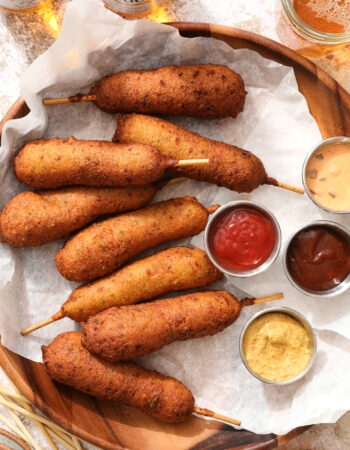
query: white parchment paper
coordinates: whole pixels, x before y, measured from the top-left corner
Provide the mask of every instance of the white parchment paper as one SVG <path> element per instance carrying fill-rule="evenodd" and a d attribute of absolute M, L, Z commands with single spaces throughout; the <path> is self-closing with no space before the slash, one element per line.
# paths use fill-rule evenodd
<path fill-rule="evenodd" d="M 249 50 L 233 50 L 223 42 L 206 38 L 185 39 L 173 28 L 152 23 L 145 20 L 129 22 L 108 11 L 96 0 L 73 0 L 67 7 L 60 37 L 51 48 L 34 62 L 22 78 L 21 90 L 32 112 L 27 117 L 8 123 L 3 134 L 0 156 L 0 209 L 17 193 L 27 188 L 16 181 L 12 168 L 12 156 L 28 140 L 41 137 L 67 137 L 71 135 L 84 139 L 111 139 L 115 125 L 113 116 L 102 112 L 93 104 L 88 103 L 42 107 L 42 98 L 68 95 L 87 91 L 92 84 L 106 74 L 125 69 L 154 68 L 169 64 L 224 63 L 243 76 L 248 94 L 244 111 L 237 119 L 203 121 L 191 118 L 168 118 L 174 122 L 203 135 L 237 145 L 253 152 L 262 159 L 269 175 L 287 183 L 301 186 L 301 166 L 307 151 L 322 138 L 303 97 L 298 90 L 293 70 L 268 60 Z M 283 290 L 285 299 L 273 304 L 292 307 L 306 315 L 316 329 L 319 349 L 314 367 L 305 378 L 294 384 L 282 387 L 271 386 L 258 381 L 247 372 L 239 358 L 238 345 L 239 334 L 246 320 L 258 310 L 271 305 L 245 308 L 235 324 L 216 336 L 172 344 L 156 353 L 140 359 L 144 365 L 180 379 L 193 391 L 198 405 L 241 419 L 244 427 L 256 432 L 282 434 L 297 426 L 314 423 L 335 421 L 349 408 L 350 388 L 350 303 L 346 294 L 333 299 L 322 300 L 304 296 L 290 285 L 284 274 L 280 257 L 265 274 L 246 280 L 226 278 L 214 287 L 235 291 L 235 285 L 258 297 Z M 76 284 L 67 281 L 55 270 L 54 257 L 64 240 L 38 248 L 16 249 L 4 244 L 0 245 L 0 330 L 2 341 L 8 348 L 34 360 L 41 361 L 40 345 L 49 343 L 59 332 L 79 328 L 67 318 L 23 338 L 20 334 L 21 329 L 49 317 L 58 310 Z M 323 213 L 306 197 L 269 186 L 263 186 L 247 196 L 273 210 L 280 222 L 284 241 L 297 227 L 319 218 L 335 220 L 349 226 L 349 218 Z M 157 194 L 155 201 L 188 194 L 196 196 L 203 204 L 222 203 L 246 196 L 207 184 L 188 181 L 168 187 Z M 203 248 L 203 236 L 199 236 L 169 245 L 190 244 Z"/>

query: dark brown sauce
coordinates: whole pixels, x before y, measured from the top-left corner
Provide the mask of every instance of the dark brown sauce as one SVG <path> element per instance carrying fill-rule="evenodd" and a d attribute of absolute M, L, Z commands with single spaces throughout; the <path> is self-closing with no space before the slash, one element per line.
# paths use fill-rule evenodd
<path fill-rule="evenodd" d="M 291 242 L 287 255 L 287 262 L 290 273 L 293 279 L 301 286 L 310 290 L 317 291 L 324 291 L 333 288 L 342 282 L 346 278 L 350 271 L 350 247 L 345 238 L 338 233 L 325 226 L 317 226 L 303 230 L 296 235 Z"/>

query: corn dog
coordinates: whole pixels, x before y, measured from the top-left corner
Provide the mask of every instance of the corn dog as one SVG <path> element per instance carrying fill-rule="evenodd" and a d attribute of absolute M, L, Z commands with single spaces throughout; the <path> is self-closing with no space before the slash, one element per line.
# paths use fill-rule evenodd
<path fill-rule="evenodd" d="M 201 181 L 205 181 L 225 187 L 238 192 L 251 192 L 262 184 L 269 182 L 266 172 L 261 160 L 248 151 L 237 147 L 203 137 L 162 119 L 143 115 L 132 114 L 123 116 L 117 115 L 117 127 L 113 140 L 120 143 L 137 143 L 151 145 L 159 149 L 160 153 L 166 158 L 178 159 L 187 158 L 209 158 L 210 164 L 206 166 L 172 168 L 171 172 Z"/>
<path fill-rule="evenodd" d="M 57 190 L 37 191 L 33 192 L 29 191 L 23 192 L 15 196 L 4 208 L 0 216 L 0 230 L 1 242 L 5 242 L 16 247 L 27 247 L 40 246 L 64 237 L 81 228 L 103 214 L 118 213 L 138 209 L 151 201 L 157 191 L 158 184 L 148 184 L 143 186 L 117 187 L 112 188 L 76 187 L 70 187 Z"/>
<path fill-rule="evenodd" d="M 120 145 L 105 141 L 78 140 L 71 137 L 67 139 L 55 138 L 51 139 L 41 139 L 29 142 L 18 152 L 14 159 L 14 169 L 17 179 L 32 187 L 42 189 L 53 189 L 73 185 L 100 186 L 120 186 L 141 185 L 153 182 L 160 178 L 168 167 L 176 163 L 175 161 L 167 161 L 162 157 L 157 149 L 142 144 Z"/>
<path fill-rule="evenodd" d="M 91 355 L 81 344 L 82 332 L 66 332 L 57 336 L 49 346 L 42 346 L 43 359 L 45 367 L 50 377 L 58 382 L 72 387 L 84 393 L 91 395 L 100 399 L 115 400 L 137 408 L 149 415 L 165 422 L 176 423 L 185 421 L 192 414 L 194 407 L 194 398 L 189 389 L 179 381 L 173 378 L 162 375 L 158 372 L 147 370 L 133 362 L 114 364 L 107 363 Z"/>
<path fill-rule="evenodd" d="M 91 225 L 70 238 L 62 249 L 58 251 L 55 258 L 57 269 L 65 278 L 75 281 L 88 281 L 108 274 L 114 271 L 131 258 L 144 251 L 165 242 L 195 235 L 204 230 L 208 217 L 208 212 L 194 197 L 184 197 L 153 204 L 137 211 L 126 213 Z"/>
<path fill-rule="evenodd" d="M 65 317 L 69 317 L 78 322 L 86 321 L 90 317 L 110 307 L 136 303 L 154 298 L 169 291 L 182 290 L 204 286 L 212 283 L 222 278 L 222 273 L 217 270 L 203 250 L 197 248 L 179 247 L 173 247 L 127 265 L 111 275 L 80 287 L 74 290 L 62 306 L 61 311 Z"/>
<path fill-rule="evenodd" d="M 234 296 L 225 291 L 203 291 L 173 298 L 158 300 L 144 304 L 124 306 L 110 308 L 90 318 L 85 322 L 81 324 L 84 332 L 83 344 L 89 351 L 105 360 L 110 362 L 128 360 L 149 354 L 175 341 L 181 341 L 216 334 L 232 324 L 240 314 L 241 304 Z"/>
<path fill-rule="evenodd" d="M 99 108 L 109 113 L 122 112 L 134 112 L 150 114 L 183 115 L 192 116 L 204 119 L 208 119 L 228 117 L 235 117 L 243 110 L 246 94 L 243 80 L 239 75 L 223 65 L 202 64 L 190 66 L 169 66 L 153 70 L 131 70 L 120 72 L 102 79 L 91 89 L 90 94 L 96 97 L 94 101 Z"/>

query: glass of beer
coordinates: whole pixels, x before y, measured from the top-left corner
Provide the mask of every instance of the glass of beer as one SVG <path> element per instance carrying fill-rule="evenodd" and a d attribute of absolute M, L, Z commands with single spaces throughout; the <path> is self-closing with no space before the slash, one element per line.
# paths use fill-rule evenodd
<path fill-rule="evenodd" d="M 350 42 L 350 0 L 281 0 L 282 5 L 282 9 L 287 20 L 297 34 L 310 41 L 321 44 L 337 44 Z"/>

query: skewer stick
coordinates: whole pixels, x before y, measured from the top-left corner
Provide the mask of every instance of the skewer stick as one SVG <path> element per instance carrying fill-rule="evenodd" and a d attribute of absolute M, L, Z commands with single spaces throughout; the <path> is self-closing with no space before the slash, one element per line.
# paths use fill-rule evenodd
<path fill-rule="evenodd" d="M 242 300 L 241 301 L 242 307 L 250 306 L 256 304 L 264 303 L 267 302 L 281 299 L 284 297 L 283 293 L 278 293 L 269 296 L 257 298 L 246 298 Z"/>
<path fill-rule="evenodd" d="M 77 95 L 69 97 L 60 98 L 46 99 L 43 100 L 43 104 L 46 105 L 65 104 L 69 103 L 78 102 L 95 101 L 96 99 L 96 95 L 81 94 L 77 94 Z"/>
<path fill-rule="evenodd" d="M 175 165 L 175 166 L 179 166 L 196 165 L 202 165 L 209 164 L 209 159 L 189 159 L 187 160 L 179 160 Z"/>
<path fill-rule="evenodd" d="M 176 178 L 172 178 L 168 181 L 167 182 L 166 184 L 171 184 L 183 181 L 190 179 L 186 177 L 178 177 Z"/>
<path fill-rule="evenodd" d="M 305 193 L 304 189 L 298 188 L 279 181 L 273 178 L 269 177 L 268 177 L 265 183 L 266 184 L 277 186 L 281 188 L 289 190 L 296 193 L 303 194 Z"/>
<path fill-rule="evenodd" d="M 61 319 L 65 317 L 63 313 L 60 311 L 59 311 L 51 317 L 37 324 L 27 328 L 27 329 L 21 331 L 21 334 L 24 336 L 32 332 L 49 324 Z"/>
<path fill-rule="evenodd" d="M 282 188 L 285 189 L 289 190 L 296 193 L 303 194 L 305 193 L 304 189 L 295 187 L 281 182 L 277 181 L 277 186 Z"/>
<path fill-rule="evenodd" d="M 197 414 L 205 416 L 210 417 L 223 421 L 227 422 L 234 425 L 239 426 L 241 425 L 241 421 L 219 414 L 207 409 L 198 407 L 194 407 L 193 412 Z"/>
<path fill-rule="evenodd" d="M 211 206 L 207 208 L 206 208 L 209 214 L 211 214 L 218 210 L 222 205 L 213 205 Z"/>

